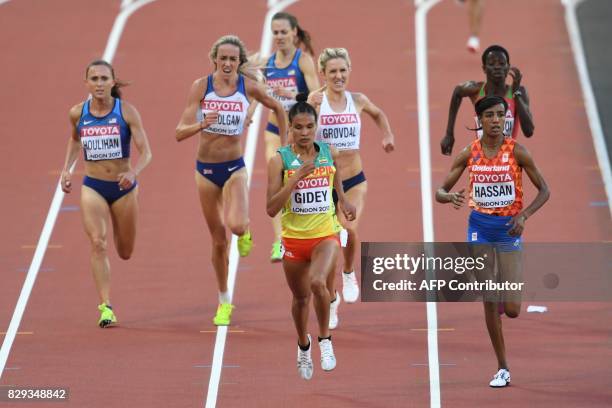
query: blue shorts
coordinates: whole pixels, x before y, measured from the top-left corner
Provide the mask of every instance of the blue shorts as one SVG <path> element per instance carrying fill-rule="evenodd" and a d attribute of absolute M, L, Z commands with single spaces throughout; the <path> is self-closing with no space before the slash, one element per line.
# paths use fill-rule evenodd
<path fill-rule="evenodd" d="M 239 159 L 217 163 L 204 163 L 196 160 L 196 168 L 198 173 L 218 186 L 222 189 L 224 185 L 233 173 L 245 167 L 245 162 L 241 156 Z"/>
<path fill-rule="evenodd" d="M 363 171 L 354 176 L 348 179 L 342 181 L 343 189 L 344 193 L 348 192 L 352 188 L 361 183 L 366 181 L 365 175 Z M 332 191 L 332 197 L 335 205 L 337 205 L 338 199 L 337 193 L 334 188 Z"/>
<path fill-rule="evenodd" d="M 512 225 L 507 225 L 513 217 L 509 216 L 500 216 L 485 214 L 473 210 L 470 214 L 467 233 L 467 243 L 474 243 L 493 244 L 494 248 L 501 252 L 509 252 L 522 250 L 522 236 L 510 236 L 508 233 Z"/>
<path fill-rule="evenodd" d="M 122 197 L 129 193 L 138 185 L 136 180 L 130 188 L 121 190 L 117 181 L 106 181 L 93 178 L 85 176 L 83 180 L 83 185 L 88 187 L 94 190 L 105 199 L 109 206 Z"/>
<path fill-rule="evenodd" d="M 280 134 L 279 128 L 275 125 L 273 124 L 268 122 L 265 131 L 278 135 Z"/>

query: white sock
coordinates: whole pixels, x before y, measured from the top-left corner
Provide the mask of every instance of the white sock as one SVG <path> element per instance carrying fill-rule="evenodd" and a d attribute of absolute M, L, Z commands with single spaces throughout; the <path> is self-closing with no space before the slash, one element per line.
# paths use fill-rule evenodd
<path fill-rule="evenodd" d="M 219 303 L 223 304 L 228 303 L 230 303 L 230 299 L 229 292 L 225 291 L 227 292 L 219 292 Z"/>

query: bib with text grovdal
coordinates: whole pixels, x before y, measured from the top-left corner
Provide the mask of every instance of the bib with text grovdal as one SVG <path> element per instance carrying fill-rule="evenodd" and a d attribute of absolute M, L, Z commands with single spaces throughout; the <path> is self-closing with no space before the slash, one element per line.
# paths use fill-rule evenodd
<path fill-rule="evenodd" d="M 346 106 L 343 112 L 335 112 L 331 107 L 325 93 L 323 95 L 323 99 L 321 105 L 316 136 L 316 140 L 326 143 L 335 147 L 339 150 L 355 150 L 359 149 L 360 141 L 361 121 L 350 92 L 345 90 Z"/>
<path fill-rule="evenodd" d="M 515 202 L 515 184 L 510 173 L 510 165 L 500 166 L 473 165 L 471 170 L 472 176 L 472 198 L 475 204 L 481 208 L 497 208 L 510 206 Z"/>
<path fill-rule="evenodd" d="M 292 98 L 285 97 L 274 93 L 274 89 L 279 87 L 297 94 L 298 90 L 297 82 L 295 77 L 288 77 L 284 78 L 267 78 L 266 81 L 267 87 L 267 91 L 268 95 L 274 98 L 282 104 L 284 111 L 289 111 L 292 106 L 296 104 L 296 100 Z"/>
<path fill-rule="evenodd" d="M 331 203 L 329 177 L 311 177 L 299 180 L 291 195 L 291 211 L 296 214 L 318 214 L 325 213 L 330 211 Z"/>
<path fill-rule="evenodd" d="M 120 125 L 100 125 L 96 126 L 83 126 L 80 130 L 80 139 L 84 149 L 86 157 L 85 158 L 90 161 L 119 159 L 123 157 L 120 129 Z"/>

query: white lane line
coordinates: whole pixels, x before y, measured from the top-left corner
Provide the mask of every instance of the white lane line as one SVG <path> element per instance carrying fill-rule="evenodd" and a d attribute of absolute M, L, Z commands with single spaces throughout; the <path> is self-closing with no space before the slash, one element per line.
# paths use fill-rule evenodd
<path fill-rule="evenodd" d="M 58 182 L 45 223 L 19 297 L 0 351 L 0 378 L 2 377 L 10 351 L 16 335 L 42 262 L 65 194 L 62 192 L 60 182 Z M 120 37 L 128 17 L 139 8 L 155 0 L 138 0 L 120 12 L 116 19 L 109 38 L 103 58 L 111 63 Z M 74 169 L 76 162 L 71 168 L 71 173 Z"/>
<path fill-rule="evenodd" d="M 417 77 L 418 115 L 420 164 L 423 229 L 423 242 L 434 242 L 433 211 L 432 200 L 431 163 L 428 88 L 427 43 L 427 12 L 441 0 L 415 0 L 416 11 L 415 16 L 415 30 Z M 427 302 L 428 348 L 429 377 L 430 391 L 430 407 L 437 408 L 441 407 L 438 341 L 437 306 L 435 302 Z"/>
<path fill-rule="evenodd" d="M 0 5 L 1 5 L 10 1 L 11 0 L 0 0 Z"/>
<path fill-rule="evenodd" d="M 565 8 L 565 19 L 576 66 L 583 94 L 584 103 L 592 136 L 594 148 L 605 189 L 608 200 L 608 207 L 612 218 L 612 176 L 611 167 L 607 151 L 605 138 L 591 82 L 589 75 L 580 32 L 576 14 L 576 7 L 585 0 L 560 0 Z"/>
<path fill-rule="evenodd" d="M 228 327 L 220 325 L 217 329 L 212 365 L 207 395 L 205 405 L 206 408 L 212 408 L 216 407 L 219 386 Z M 252 172 L 255 156 L 262 111 L 261 105 L 259 105 L 254 112 L 252 119 L 253 121 L 249 127 L 244 154 L 245 166 L 249 175 L 247 183 L 247 189 L 250 185 Z M 262 38 L 260 46 L 259 55 L 269 55 L 271 51 L 272 36 L 270 28 L 272 17 L 275 13 L 281 11 L 298 0 L 268 0 L 269 8 L 264 22 Z M 230 245 L 229 263 L 228 268 L 228 290 L 231 302 L 233 302 L 233 297 L 238 265 L 237 237 L 233 234 Z"/>

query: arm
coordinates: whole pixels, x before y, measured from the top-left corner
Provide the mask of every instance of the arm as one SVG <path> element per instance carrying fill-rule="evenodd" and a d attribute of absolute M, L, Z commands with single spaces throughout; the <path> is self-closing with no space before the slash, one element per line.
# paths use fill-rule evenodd
<path fill-rule="evenodd" d="M 546 203 L 550 196 L 550 192 L 548 186 L 530 154 L 522 145 L 516 144 L 514 148 L 514 154 L 518 164 L 524 169 L 532 183 L 538 190 L 538 194 L 532 202 L 518 214 L 512 218 L 509 224 L 513 227 L 508 231 L 510 235 L 517 236 L 521 235 L 523 231 L 525 221 L 541 207 Z"/>
<path fill-rule="evenodd" d="M 353 94 L 353 95 L 357 102 L 358 106 L 361 106 L 361 110 L 367 113 L 374 121 L 383 134 L 382 146 L 386 153 L 394 151 L 394 136 L 392 133 L 388 119 L 384 112 L 370 101 L 364 94 Z"/>
<path fill-rule="evenodd" d="M 132 136 L 132 139 L 139 153 L 139 158 L 134 168 L 127 172 L 119 174 L 119 187 L 125 189 L 130 188 L 134 183 L 136 178 L 140 173 L 150 162 L 152 158 L 152 154 L 146 133 L 143 127 L 141 118 L 139 112 L 130 104 L 124 102 L 123 107 L 123 115 L 130 128 Z"/>
<path fill-rule="evenodd" d="M 300 58 L 298 63 L 299 67 L 303 74 L 309 93 L 312 92 L 320 87 L 320 85 L 315 66 L 314 62 L 311 56 L 307 53 L 303 52 Z"/>
<path fill-rule="evenodd" d="M 522 77 L 520 70 L 516 67 L 512 66 L 510 69 L 509 74 L 512 78 L 512 89 L 513 95 L 516 105 L 516 112 L 523 133 L 526 137 L 530 137 L 533 135 L 534 129 L 533 117 L 529 108 L 529 103 L 530 103 L 526 88 L 520 84 Z"/>
<path fill-rule="evenodd" d="M 441 187 L 437 190 L 435 198 L 440 203 L 452 203 L 455 209 L 460 209 L 465 200 L 465 188 L 451 194 L 450 191 L 455 185 L 463 173 L 468 163 L 471 152 L 469 146 L 462 150 L 460 154 L 455 158 L 448 174 Z"/>
<path fill-rule="evenodd" d="M 292 176 L 288 178 L 287 183 L 283 185 L 283 167 L 281 155 L 276 153 L 270 160 L 268 164 L 268 176 L 267 203 L 266 207 L 267 213 L 270 217 L 274 217 L 283 207 L 290 197 L 291 193 L 298 181 L 312 172 L 315 167 L 313 161 L 304 162 L 296 171 Z"/>
<path fill-rule="evenodd" d="M 255 82 L 248 78 L 245 78 L 245 86 L 248 94 L 267 108 L 271 109 L 275 114 L 278 121 L 279 133 L 281 141 L 281 145 L 285 145 L 287 142 L 287 119 L 285 113 L 281 104 L 271 96 L 267 95 L 265 87 L 263 84 Z"/>
<path fill-rule="evenodd" d="M 78 156 L 80 148 L 79 136 L 77 132 L 77 125 L 81 112 L 83 104 L 82 103 L 72 107 L 69 113 L 69 117 L 71 128 L 71 135 L 69 139 L 64 165 L 61 174 L 61 188 L 64 193 L 71 193 L 71 176 L 70 169 L 76 160 Z"/>
<path fill-rule="evenodd" d="M 217 122 L 218 118 L 218 114 L 216 112 L 208 114 L 199 122 L 196 121 L 198 106 L 204 92 L 204 88 L 206 83 L 206 78 L 200 78 L 193 83 L 189 93 L 187 105 L 176 128 L 176 140 L 180 142 L 194 135 L 204 129 Z"/>
<path fill-rule="evenodd" d="M 348 221 L 353 221 L 356 217 L 356 209 L 346 198 L 343 188 L 341 170 L 337 165 L 336 168 L 336 172 L 334 176 L 334 188 L 338 197 L 338 202 L 340 209 L 343 213 L 345 217 Z M 339 154 L 337 149 L 333 146 L 329 146 L 334 163 L 337 163 L 337 159 Z"/>
<path fill-rule="evenodd" d="M 475 95 L 479 90 L 483 83 L 472 81 L 468 81 L 456 86 L 453 92 L 450 103 L 446 133 L 441 142 L 442 155 L 451 155 L 454 142 L 454 128 L 457 114 L 463 98 Z"/>

